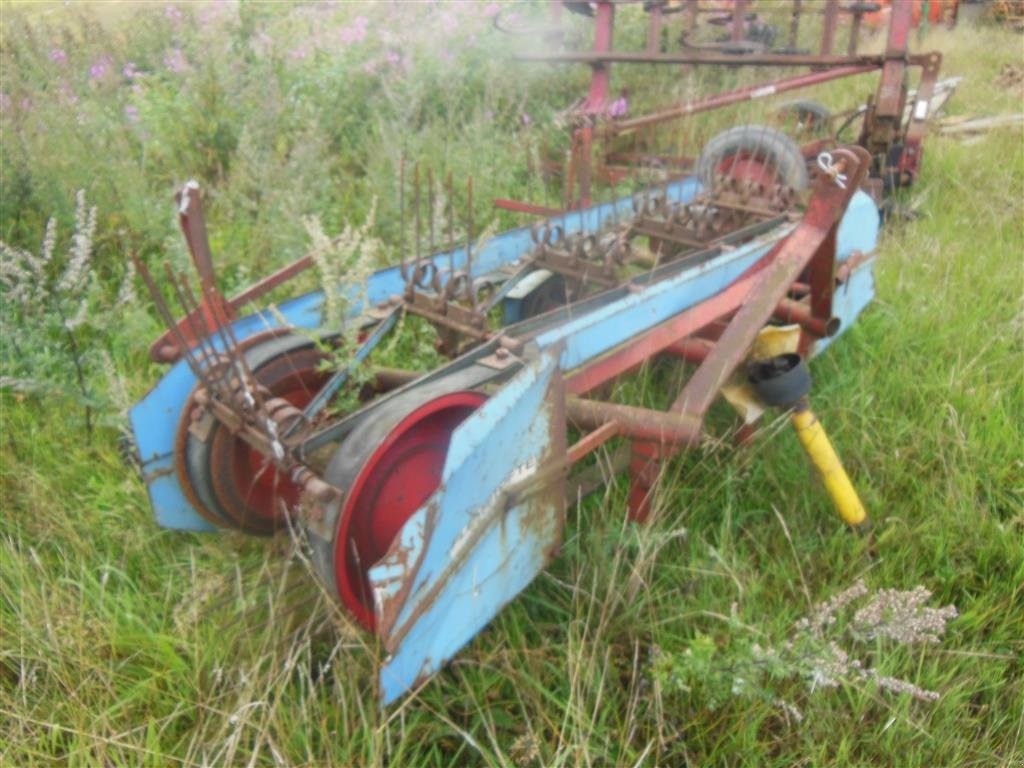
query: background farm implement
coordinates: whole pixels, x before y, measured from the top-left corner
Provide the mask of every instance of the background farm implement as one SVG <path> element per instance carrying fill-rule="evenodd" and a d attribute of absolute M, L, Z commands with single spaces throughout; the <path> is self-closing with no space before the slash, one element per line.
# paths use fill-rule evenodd
<path fill-rule="evenodd" d="M 709 409 L 720 393 L 739 411 L 745 430 L 770 406 L 792 410 L 793 424 L 845 522 L 859 524 L 866 514 L 808 403 L 807 361 L 848 328 L 871 299 L 879 201 L 885 191 L 911 182 L 919 169 L 921 136 L 931 108 L 939 55 L 906 52 L 910 15 L 894 4 L 884 55 L 857 54 L 856 28 L 863 13 L 825 2 L 821 53 L 776 52 L 748 3 L 738 2 L 723 22 L 728 44 L 680 54 L 659 51 L 667 3 L 650 3 L 649 49 L 641 54 L 616 53 L 611 45 L 615 3 L 586 5 L 595 18 L 595 52 L 554 57 L 593 66 L 590 95 L 575 109 L 563 204 L 528 226 L 480 238 L 474 220 L 472 180 L 465 182 L 464 210 L 456 210 L 456 182 L 404 164 L 398 174 L 401 264 L 371 273 L 365 281 L 329 286 L 243 317 L 239 311 L 313 264 L 309 257 L 286 267 L 230 300 L 217 287 L 198 184 L 190 181 L 178 196 L 181 227 L 198 272 L 198 284 L 168 269 L 158 277 L 136 262 L 168 329 L 151 347 L 152 358 L 172 367 L 132 411 L 132 425 L 157 522 L 181 530 L 232 528 L 259 535 L 289 529 L 306 540 L 318 575 L 357 621 L 379 636 L 387 654 L 380 676 L 382 701 L 388 704 L 436 672 L 555 557 L 562 539 L 566 504 L 609 480 L 590 456 L 602 450 L 614 472 L 629 472 L 629 516 L 639 522 L 650 516 L 663 461 L 702 442 Z M 695 159 L 659 157 L 662 178 L 629 195 L 614 185 L 630 177 L 619 150 L 594 147 L 643 128 L 720 106 L 871 70 L 881 72 L 879 91 L 862 112 L 863 126 L 857 144 L 817 137 L 799 146 L 777 129 L 743 125 L 719 135 Z M 610 117 L 609 67 L 612 61 L 698 65 L 815 67 L 814 72 L 634 118 Z M 614 401 L 610 385 L 657 359 L 673 359 L 688 376 L 667 410 Z M 413 316 L 434 329 L 437 352 L 449 361 L 429 371 L 379 364 L 381 345 Z M 854 19 L 846 55 L 831 53 L 840 12 Z M 908 108 L 907 66 L 921 67 L 924 76 Z M 326 327 L 327 304 L 339 299 L 345 310 L 340 327 Z M 504 200 L 500 207 L 538 215 L 544 207 Z M 608 202 L 595 202 L 594 179 L 608 185 Z M 704 12 L 699 3 L 688 3 L 691 19 Z"/>

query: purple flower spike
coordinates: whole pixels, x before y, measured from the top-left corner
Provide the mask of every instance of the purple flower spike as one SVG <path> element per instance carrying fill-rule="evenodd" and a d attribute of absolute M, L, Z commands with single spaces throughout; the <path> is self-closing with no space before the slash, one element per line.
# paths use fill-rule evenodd
<path fill-rule="evenodd" d="M 94 61 L 89 70 L 89 76 L 90 80 L 95 81 L 105 79 L 107 75 L 111 72 L 113 65 L 113 61 L 109 54 L 104 54 Z"/>
<path fill-rule="evenodd" d="M 180 48 L 175 48 L 166 54 L 163 62 L 166 68 L 172 72 L 178 74 L 185 72 L 189 67 L 188 62 L 183 52 Z"/>

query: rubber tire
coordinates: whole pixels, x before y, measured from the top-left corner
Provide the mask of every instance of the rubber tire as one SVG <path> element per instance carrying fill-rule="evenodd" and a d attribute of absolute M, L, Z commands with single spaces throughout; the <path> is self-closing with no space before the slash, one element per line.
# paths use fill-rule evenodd
<path fill-rule="evenodd" d="M 717 135 L 705 146 L 698 159 L 696 166 L 697 176 L 702 185 L 709 189 L 713 184 L 715 171 L 722 161 L 734 154 L 741 152 L 756 153 L 769 159 L 776 170 L 780 183 L 798 190 L 806 188 L 809 182 L 806 163 L 797 144 L 780 131 L 764 126 L 754 124 L 737 126 Z"/>
<path fill-rule="evenodd" d="M 349 489 L 375 450 L 387 436 L 407 415 L 418 407 L 438 397 L 460 391 L 473 390 L 494 377 L 495 371 L 481 366 L 472 366 L 421 385 L 415 386 L 391 399 L 372 411 L 341 442 L 329 462 L 324 475 L 325 480 L 336 487 Z M 332 595 L 365 627 L 372 628 L 372 620 L 368 622 L 352 612 L 342 596 L 336 579 L 335 564 L 336 539 L 340 525 L 340 513 L 345 501 L 339 500 L 325 505 L 323 521 L 307 528 L 312 564 Z"/>
<path fill-rule="evenodd" d="M 816 100 L 795 100 L 786 102 L 779 106 L 777 114 L 784 119 L 788 119 L 793 114 L 800 115 L 801 113 L 811 115 L 816 125 L 805 129 L 808 135 L 816 135 L 822 132 L 831 116 L 831 111 L 825 106 Z"/>

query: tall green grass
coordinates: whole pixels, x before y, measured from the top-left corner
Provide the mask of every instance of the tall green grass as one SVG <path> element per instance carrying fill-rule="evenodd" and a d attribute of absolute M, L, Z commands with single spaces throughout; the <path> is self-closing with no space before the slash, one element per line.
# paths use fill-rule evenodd
<path fill-rule="evenodd" d="M 156 529 L 141 484 L 118 454 L 116 428 L 107 425 L 88 443 L 72 404 L 1 392 L 0 760 L 9 765 L 843 765 L 1019 765 L 1024 757 L 1024 305 L 1024 156 L 1020 131 L 1004 128 L 971 143 L 929 136 L 921 182 L 907 195 L 919 218 L 891 223 L 879 248 L 878 301 L 814 368 L 814 406 L 844 458 L 875 522 L 869 534 L 855 535 L 840 525 L 785 424 L 770 424 L 748 450 L 713 444 L 672 464 L 651 525 L 624 524 L 625 484 L 617 481 L 573 511 L 559 559 L 440 675 L 415 696 L 382 713 L 373 698 L 376 643 L 354 628 L 316 584 L 291 542 L 173 533 Z M 3 113 L 3 239 L 34 250 L 52 212 L 69 224 L 76 189 L 85 188 L 100 214 L 95 263 L 100 285 L 113 292 L 127 251 L 182 260 L 168 198 L 176 182 L 197 174 L 211 191 L 211 236 L 230 288 L 305 249 L 299 214 L 317 214 L 332 231 L 364 217 L 371 194 L 381 198 L 382 237 L 393 243 L 394 166 L 401 152 L 437 159 L 440 167 L 477 174 L 484 195 L 543 195 L 523 169 L 542 140 L 557 141 L 550 115 L 582 90 L 582 77 L 504 63 L 505 42 L 453 47 L 454 61 L 428 56 L 429 34 L 409 34 L 410 65 L 402 77 L 362 74 L 362 61 L 387 55 L 381 40 L 290 55 L 317 30 L 346 29 L 360 13 L 382 27 L 391 6 L 291 7 L 244 4 L 228 19 L 201 21 L 206 7 L 113 10 L 3 5 L 3 89 L 15 106 Z M 811 693 L 798 679 L 772 680 L 771 692 L 802 711 L 799 724 L 769 699 L 739 695 L 713 702 L 707 692 L 675 689 L 656 673 L 657 658 L 683 658 L 709 638 L 724 656 L 745 643 L 780 644 L 801 616 L 860 577 L 873 589 L 925 586 L 961 612 L 939 646 L 861 649 L 879 670 L 942 693 L 929 704 L 855 685 Z M 1021 93 L 995 83 L 1003 64 L 1021 64 L 1020 38 L 1003 30 L 963 27 L 924 40 L 946 52 L 946 71 L 967 77 L 948 110 L 970 115 L 1019 110 Z M 101 336 L 131 397 L 142 393 L 157 377 L 143 350 L 158 326 L 143 307 Z M 104 54 L 147 70 L 139 84 L 88 76 Z M 866 87 L 826 90 L 825 102 L 837 107 L 861 96 Z M 641 398 L 664 397 L 657 371 L 641 384 Z M 164 60 L 180 47 L 190 68 L 175 74 Z M 68 68 L 50 59 L 57 47 L 66 52 Z M 261 31 L 281 48 L 260 49 Z M 79 98 L 72 109 L 62 82 Z"/>

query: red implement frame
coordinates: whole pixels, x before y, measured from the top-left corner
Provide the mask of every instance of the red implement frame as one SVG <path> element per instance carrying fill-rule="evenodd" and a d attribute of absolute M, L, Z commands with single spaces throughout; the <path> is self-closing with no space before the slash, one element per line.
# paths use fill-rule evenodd
<path fill-rule="evenodd" d="M 868 173 L 871 158 L 861 146 L 835 150 L 836 170 L 850 176 L 845 187 L 826 174 L 819 177 L 807 211 L 796 228 L 727 289 L 643 334 L 566 377 L 566 415 L 576 427 L 589 431 L 568 453 L 574 462 L 617 435 L 630 438 L 632 448 L 629 508 L 634 521 L 648 517 L 651 492 L 658 482 L 662 460 L 699 441 L 706 412 L 736 369 L 745 361 L 759 331 L 773 318 L 788 310 L 801 325 L 800 352 L 805 355 L 814 340 L 828 335 L 831 324 L 834 285 L 841 276 L 836 266 L 836 237 L 842 213 Z M 634 370 L 661 353 L 669 353 L 698 363 L 697 369 L 667 412 L 590 400 L 578 397 Z M 804 303 L 786 297 L 795 288 L 809 291 Z M 810 283 L 797 282 L 806 271 Z"/>
<path fill-rule="evenodd" d="M 872 175 L 880 178 L 895 171 L 894 186 L 912 184 L 919 166 L 928 105 L 941 63 L 940 53 L 910 54 L 907 46 L 914 13 L 911 2 L 893 3 L 885 53 L 880 55 L 856 55 L 857 35 L 864 10 L 856 5 L 846 9 L 836 0 L 826 0 L 814 10 L 823 15 L 820 53 L 734 53 L 702 50 L 663 54 L 658 50 L 664 12 L 661 2 L 650 4 L 646 50 L 638 52 L 614 51 L 613 38 L 616 1 L 600 0 L 594 10 L 594 42 L 590 52 L 522 56 L 524 60 L 588 64 L 592 70 L 589 92 L 576 111 L 577 124 L 573 131 L 567 174 L 567 209 L 591 205 L 594 174 L 603 172 L 610 181 L 617 181 L 622 175 L 604 167 L 614 154 L 599 154 L 595 161 L 594 144 L 697 113 L 876 70 L 881 73 L 879 85 L 866 113 L 859 142 L 873 157 Z M 611 91 L 611 65 L 616 62 L 626 64 L 657 64 L 738 66 L 809 67 L 812 71 L 673 106 L 653 113 L 629 119 L 608 119 Z M 736 44 L 742 40 L 752 4 L 746 0 L 734 0 L 730 25 L 730 39 Z M 901 134 L 907 96 L 906 75 L 909 67 L 920 67 L 922 71 L 916 102 L 905 132 Z M 852 14 L 851 34 L 845 55 L 834 53 L 838 23 L 841 13 Z M 688 0 L 685 11 L 691 29 L 700 13 L 723 10 L 702 8 L 697 0 Z M 794 44 L 800 13 L 812 12 L 797 0 L 794 6 L 790 45 Z M 677 168 L 683 161 L 671 157 L 665 164 Z M 511 201 L 502 201 L 502 207 L 513 211 L 517 206 Z M 900 152 L 897 158 L 890 157 L 895 149 Z"/>

